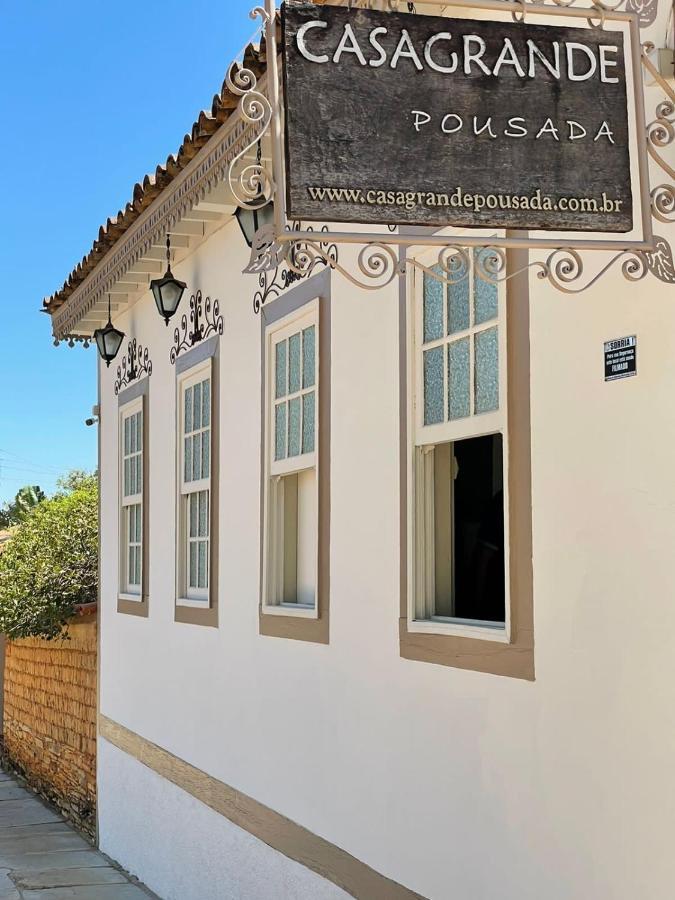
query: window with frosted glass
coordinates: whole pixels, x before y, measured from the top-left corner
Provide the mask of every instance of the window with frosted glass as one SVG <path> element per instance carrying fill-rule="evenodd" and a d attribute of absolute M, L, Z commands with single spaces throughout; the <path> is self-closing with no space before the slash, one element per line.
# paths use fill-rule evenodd
<path fill-rule="evenodd" d="M 422 314 L 422 350 L 423 423 L 426 427 L 498 410 L 499 406 L 498 286 L 481 276 L 481 272 L 489 272 L 492 260 L 490 250 L 479 248 L 474 251 L 471 271 L 458 281 L 447 285 L 428 274 L 424 274 Z M 441 274 L 440 267 L 433 267 L 436 273 Z"/>
<path fill-rule="evenodd" d="M 121 440 L 122 444 L 121 463 L 121 541 L 122 547 L 121 570 L 121 589 L 124 594 L 141 594 L 142 566 L 142 515 L 143 443 L 143 417 L 142 408 L 122 414 Z"/>
<path fill-rule="evenodd" d="M 497 285 L 486 278 L 495 265 L 493 251 L 479 247 L 473 251 L 470 271 L 455 283 L 445 284 L 426 272 L 423 279 L 422 317 L 418 348 L 421 426 L 416 432 L 413 477 L 415 481 L 414 508 L 413 619 L 437 624 L 439 631 L 458 625 L 503 630 L 506 618 L 504 471 L 504 443 L 505 411 L 500 406 L 500 309 Z M 488 427 L 480 417 L 491 413 Z"/>
<path fill-rule="evenodd" d="M 277 342 L 274 347 L 274 414 L 273 418 L 274 438 L 274 459 L 278 461 L 315 452 L 315 420 L 316 386 L 315 356 L 316 350 L 316 325 L 310 325 Z"/>

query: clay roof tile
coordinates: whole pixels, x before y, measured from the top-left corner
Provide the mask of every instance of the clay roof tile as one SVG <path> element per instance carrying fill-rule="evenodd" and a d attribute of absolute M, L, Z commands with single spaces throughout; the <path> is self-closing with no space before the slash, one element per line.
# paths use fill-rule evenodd
<path fill-rule="evenodd" d="M 148 174 L 133 186 L 132 198 L 116 216 L 107 219 L 104 225 L 100 226 L 97 237 L 91 249 L 75 267 L 59 290 L 43 300 L 43 309 L 51 314 L 61 307 L 76 288 L 93 270 L 103 257 L 124 234 L 131 225 L 209 140 L 237 106 L 240 97 L 230 92 L 224 79 L 220 93 L 214 95 L 210 112 L 201 110 L 189 133 L 185 135 L 177 153 L 168 156 L 164 165 L 158 164 L 154 174 Z M 244 52 L 243 65 L 259 76 L 265 69 L 265 44 L 263 39 L 259 48 L 249 43 Z"/>

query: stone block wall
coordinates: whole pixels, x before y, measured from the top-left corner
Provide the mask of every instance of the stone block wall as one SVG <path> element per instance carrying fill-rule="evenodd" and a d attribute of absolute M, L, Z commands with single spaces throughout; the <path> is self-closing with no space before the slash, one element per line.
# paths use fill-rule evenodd
<path fill-rule="evenodd" d="M 77 620 L 69 626 L 69 638 L 50 641 L 37 639 L 7 640 L 4 677 L 3 754 L 5 763 L 22 775 L 30 786 L 60 809 L 65 816 L 88 835 L 95 837 L 96 807 L 96 763 L 97 617 L 95 613 Z"/>

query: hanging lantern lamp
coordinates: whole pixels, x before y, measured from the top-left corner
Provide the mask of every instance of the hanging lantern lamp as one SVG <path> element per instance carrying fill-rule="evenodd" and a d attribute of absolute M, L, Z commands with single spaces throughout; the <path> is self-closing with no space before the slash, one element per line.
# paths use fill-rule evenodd
<path fill-rule="evenodd" d="M 157 308 L 160 314 L 164 319 L 167 326 L 171 317 L 175 314 L 187 284 L 174 278 L 170 266 L 170 237 L 167 235 L 167 271 L 161 279 L 153 279 L 150 284 Z"/>
<path fill-rule="evenodd" d="M 110 295 L 108 297 L 108 321 L 105 327 L 94 330 L 94 336 L 100 357 L 105 361 L 107 367 L 109 367 L 112 360 L 116 357 L 125 336 L 124 333 L 114 327 L 111 320 L 111 316 Z"/>

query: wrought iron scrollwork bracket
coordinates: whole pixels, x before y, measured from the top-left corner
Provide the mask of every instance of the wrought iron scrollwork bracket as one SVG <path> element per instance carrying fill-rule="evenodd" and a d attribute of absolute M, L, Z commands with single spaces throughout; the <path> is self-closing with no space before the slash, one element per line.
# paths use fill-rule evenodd
<path fill-rule="evenodd" d="M 324 225 L 317 234 L 318 253 L 311 253 L 308 241 L 300 241 L 280 246 L 276 244 L 270 245 L 266 263 L 257 270 L 259 289 L 254 293 L 253 304 L 254 313 L 258 314 L 265 303 L 278 297 L 293 284 L 310 276 L 319 268 L 326 266 L 333 268 L 338 267 L 338 249 L 336 244 L 331 242 L 328 226 Z M 302 222 L 294 222 L 289 230 L 294 231 L 302 231 Z M 260 257 L 253 248 L 251 265 L 255 265 L 255 259 Z M 312 226 L 307 226 L 307 232 L 314 232 Z M 271 260 L 274 264 L 272 270 Z"/>
<path fill-rule="evenodd" d="M 414 267 L 449 285 L 468 277 L 472 269 L 472 248 L 464 245 L 468 241 L 477 252 L 473 266 L 478 277 L 493 283 L 507 280 L 517 274 L 506 270 L 506 246 L 529 247 L 532 259 L 527 268 L 561 292 L 578 293 L 592 287 L 608 270 L 617 268 L 628 281 L 637 281 L 649 274 L 667 284 L 675 284 L 675 261 L 668 238 L 646 229 L 643 241 L 571 241 L 558 246 L 550 240 L 525 238 L 518 244 L 504 236 L 486 238 L 486 245 L 478 248 L 470 236 L 448 236 L 446 245 L 437 238 L 425 245 L 436 247 L 438 258 L 434 265 L 425 266 L 411 255 L 399 257 L 400 245 L 424 247 L 426 240 L 397 239 L 399 229 L 393 225 L 377 239 L 370 233 L 361 243 L 355 233 L 330 232 L 325 224 L 314 236 L 311 228 L 285 224 L 280 109 L 256 106 L 258 89 L 253 77 L 239 78 L 240 108 L 244 119 L 255 125 L 255 135 L 242 153 L 241 175 L 235 181 L 248 205 L 275 200 L 281 211 L 275 225 L 263 226 L 255 237 L 249 262 L 244 272 L 257 275 L 258 286 L 252 303 L 256 313 L 295 282 L 310 275 L 320 265 L 335 270 L 361 289 L 377 291 Z M 666 95 L 657 104 L 653 121 L 639 124 L 646 168 L 648 156 L 666 177 L 666 181 L 650 188 L 645 174 L 642 189 L 649 192 L 649 209 L 654 222 L 675 224 L 675 166 L 664 157 L 664 149 L 675 144 L 675 92 L 650 60 L 653 44 L 643 43 L 641 55 L 642 72 L 650 74 L 653 84 Z M 573 7 L 569 13 L 586 17 L 592 27 L 603 28 L 614 12 L 636 13 L 640 29 L 648 27 L 656 21 L 658 0 L 550 0 L 553 7 Z M 266 136 L 271 137 L 274 171 L 264 171 L 259 159 L 254 166 L 245 167 L 243 157 Z M 256 11 L 266 26 L 268 56 L 275 46 L 276 34 L 270 12 L 275 10 L 274 0 L 266 0 L 266 14 Z M 413 5 L 403 0 L 363 0 L 357 5 L 407 11 Z M 356 264 L 343 265 L 338 258 L 338 246 L 345 241 L 357 247 Z M 530 7 L 541 15 L 543 0 L 518 0 L 521 9 L 513 14 L 522 22 Z M 247 113 L 253 102 L 255 115 Z M 292 232 L 303 232 L 294 239 Z"/>
<path fill-rule="evenodd" d="M 224 331 L 224 324 L 223 317 L 220 311 L 220 304 L 218 299 L 204 298 L 200 289 L 190 297 L 190 313 L 182 316 L 180 326 L 175 328 L 173 337 L 174 345 L 170 351 L 170 361 L 173 366 L 179 355 L 214 334 L 222 335 Z"/>
<path fill-rule="evenodd" d="M 128 342 L 127 352 L 117 369 L 117 377 L 114 386 L 114 392 L 116 397 L 121 390 L 140 378 L 152 375 L 152 363 L 149 357 L 148 348 L 138 344 L 135 337 Z"/>

